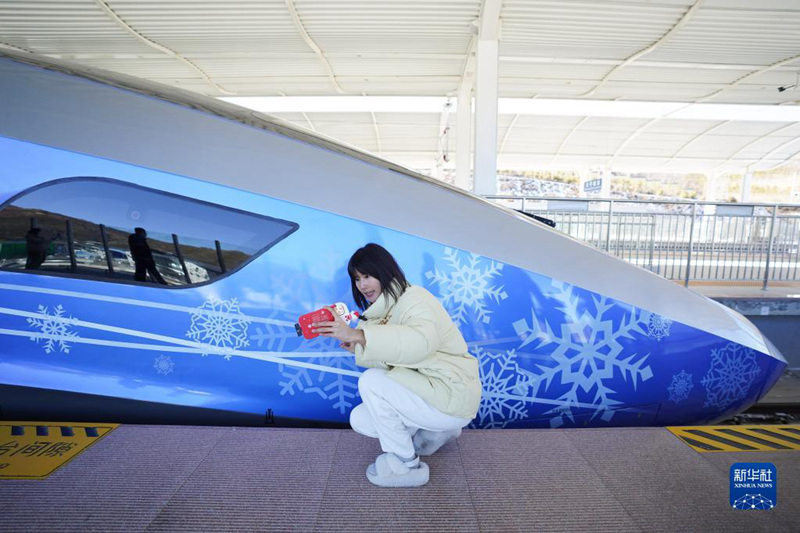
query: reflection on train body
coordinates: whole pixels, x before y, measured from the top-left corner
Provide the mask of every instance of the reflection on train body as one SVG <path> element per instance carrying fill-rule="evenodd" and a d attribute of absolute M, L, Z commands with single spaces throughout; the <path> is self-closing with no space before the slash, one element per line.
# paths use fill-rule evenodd
<path fill-rule="evenodd" d="M 7 270 L 24 270 L 116 281 L 136 282 L 137 258 L 129 241 L 137 227 L 146 230 L 147 261 L 154 263 L 156 281 L 172 286 L 187 286 L 208 282 L 241 266 L 262 249 L 284 236 L 288 227 L 279 221 L 107 179 L 76 178 L 61 180 L 30 191 L 16 199 L 0 211 L 0 268 Z M 147 275 L 147 281 L 152 283 L 154 275 Z"/>

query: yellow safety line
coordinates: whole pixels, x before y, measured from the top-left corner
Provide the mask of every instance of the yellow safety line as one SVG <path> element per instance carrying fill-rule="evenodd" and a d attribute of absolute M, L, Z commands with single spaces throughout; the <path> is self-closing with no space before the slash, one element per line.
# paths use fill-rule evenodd
<path fill-rule="evenodd" d="M 739 430 L 760 439 L 770 441 L 795 450 L 800 450 L 800 445 L 789 441 L 784 441 L 779 438 L 772 435 L 766 434 L 760 432 L 752 431 L 752 428 L 748 427 L 746 428 L 742 428 Z M 769 429 L 771 432 L 774 428 L 768 426 L 758 429 Z"/>
<path fill-rule="evenodd" d="M 29 469 L 22 469 L 39 473 L 21 473 L 13 475 L 5 475 L 0 472 L 0 479 L 22 479 L 35 480 L 44 479 L 61 469 L 94 445 L 100 440 L 119 427 L 119 423 L 63 422 L 21 421 L 1 421 L 0 428 L 8 428 L 8 438 L 20 438 L 54 439 L 72 441 L 73 439 L 81 444 L 82 448 L 77 448 L 77 452 L 61 461 L 51 461 L 51 468 L 47 472 L 47 467 L 41 468 L 39 464 L 29 465 Z M 97 430 L 97 436 L 91 437 L 85 434 L 78 434 L 79 429 L 92 428 Z M 48 428 L 49 436 L 40 436 L 34 434 L 38 425 Z M 10 435 L 13 426 L 20 426 L 25 428 L 25 435 Z M 73 431 L 73 436 L 61 435 L 60 427 L 70 427 Z"/>
<path fill-rule="evenodd" d="M 706 450 L 692 445 L 685 441 L 683 442 L 699 452 L 710 453 L 724 451 L 743 451 L 722 443 L 717 442 L 699 435 L 694 435 L 684 430 L 676 433 L 676 435 L 686 437 L 709 445 L 715 448 L 719 448 L 716 450 Z"/>
<path fill-rule="evenodd" d="M 793 434 L 781 430 L 790 426 L 771 426 L 749 425 L 745 426 L 689 426 L 667 427 L 668 430 L 678 437 L 684 437 L 717 448 L 716 450 L 706 450 L 693 445 L 681 438 L 684 443 L 700 453 L 719 452 L 750 452 L 773 451 L 789 451 L 800 450 L 800 445 L 789 441 L 785 441 L 776 435 L 763 434 L 753 429 L 764 429 L 788 437 L 800 440 L 800 435 Z M 694 433 L 691 431 L 699 431 L 710 434 L 751 447 L 752 451 L 734 447 Z M 745 436 L 784 446 L 784 448 L 776 448 L 748 440 Z M 728 433 L 727 431 L 741 432 L 742 436 Z M 800 426 L 791 426 L 796 427 L 800 430 Z"/>
<path fill-rule="evenodd" d="M 720 429 L 716 429 L 708 432 L 715 435 L 719 434 L 720 438 L 725 438 L 755 448 L 760 451 L 780 451 L 780 449 L 763 444 L 751 441 L 741 437 L 725 432 Z M 734 430 L 750 435 L 751 434 L 745 432 L 744 428 L 739 427 Z M 736 449 L 736 451 L 753 451 L 751 450 L 746 450 Z M 752 436 L 760 439 L 760 434 L 759 436 L 753 434 Z M 762 440 L 771 440 L 769 439 L 761 439 Z"/>
<path fill-rule="evenodd" d="M 0 426 L 19 426 L 34 427 L 38 426 L 57 427 L 116 427 L 120 425 L 119 423 L 97 422 L 81 422 L 65 421 L 61 422 L 45 421 L 16 421 L 4 420 L 0 422 Z"/>
<path fill-rule="evenodd" d="M 800 440 L 800 434 L 794 433 L 787 431 L 787 426 L 769 426 L 769 429 L 778 433 L 783 436 L 789 437 L 796 440 Z M 800 430 L 800 426 L 793 426 L 792 429 Z"/>

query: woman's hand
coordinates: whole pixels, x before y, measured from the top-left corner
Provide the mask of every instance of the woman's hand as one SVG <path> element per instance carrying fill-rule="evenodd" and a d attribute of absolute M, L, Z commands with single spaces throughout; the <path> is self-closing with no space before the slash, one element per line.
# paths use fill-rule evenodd
<path fill-rule="evenodd" d="M 355 353 L 355 347 L 356 343 L 354 342 L 343 342 L 339 344 L 339 347 L 344 349 L 350 352 L 351 353 Z"/>
<path fill-rule="evenodd" d="M 349 351 L 354 352 L 355 347 L 354 344 L 359 343 L 364 344 L 365 342 L 363 331 L 352 328 L 337 314 L 332 306 L 330 308 L 335 320 L 328 322 L 319 322 L 312 325 L 312 331 L 313 331 L 325 337 L 331 337 L 340 340 L 342 344 L 341 346 Z"/>

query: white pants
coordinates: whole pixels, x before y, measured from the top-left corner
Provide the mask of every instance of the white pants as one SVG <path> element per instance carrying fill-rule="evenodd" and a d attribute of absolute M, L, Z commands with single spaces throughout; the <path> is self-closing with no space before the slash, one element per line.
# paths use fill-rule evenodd
<path fill-rule="evenodd" d="M 471 420 L 446 414 L 434 408 L 419 396 L 388 377 L 386 369 L 367 369 L 358 380 L 358 387 L 363 403 L 355 407 L 350 415 L 350 424 L 355 431 L 366 436 L 379 439 L 383 451 L 393 453 L 402 458 L 410 458 L 415 456 L 412 437 L 420 429 L 435 431 L 448 431 L 461 428 L 469 424 Z"/>

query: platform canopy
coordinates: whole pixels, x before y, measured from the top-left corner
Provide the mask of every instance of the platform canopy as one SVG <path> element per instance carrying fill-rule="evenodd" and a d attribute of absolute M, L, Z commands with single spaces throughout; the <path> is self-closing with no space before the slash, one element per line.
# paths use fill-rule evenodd
<path fill-rule="evenodd" d="M 487 34 L 497 42 L 497 166 L 501 169 L 579 169 L 612 168 L 643 171 L 719 173 L 769 169 L 800 156 L 800 0 L 402 0 L 7 0 L 0 3 L 0 45 L 129 74 L 218 97 L 281 97 L 289 108 L 274 98 L 260 102 L 246 101 L 287 120 L 417 169 L 454 168 L 456 157 L 459 88 L 474 86 L 481 70 L 474 58 L 479 40 Z M 630 111 L 632 102 L 663 103 Z M 389 106 L 380 97 L 431 97 L 394 100 Z M 300 97 L 328 97 L 323 100 L 296 100 Z M 342 96 L 361 107 L 346 107 Z"/>

